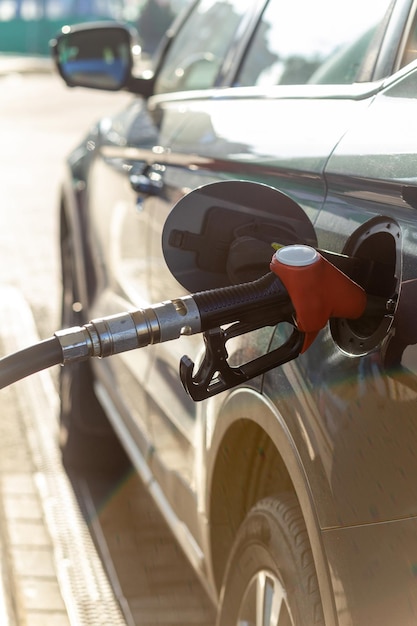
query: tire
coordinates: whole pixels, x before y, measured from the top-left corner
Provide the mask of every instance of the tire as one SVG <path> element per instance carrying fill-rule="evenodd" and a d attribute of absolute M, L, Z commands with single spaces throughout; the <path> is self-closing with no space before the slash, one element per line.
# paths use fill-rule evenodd
<path fill-rule="evenodd" d="M 86 361 L 67 365 L 61 368 L 59 380 L 60 402 L 60 445 L 63 463 L 66 469 L 84 472 L 96 472 L 101 474 L 112 475 L 128 466 L 127 458 L 95 394 L 94 387 L 94 379 L 90 363 Z M 72 241 L 68 235 L 61 239 L 62 271 L 62 304 L 61 323 L 63 328 L 84 324 L 78 300 L 78 292 L 74 276 Z"/>
<path fill-rule="evenodd" d="M 324 626 L 324 620 L 317 579 L 310 546 L 304 521 L 297 499 L 293 494 L 283 494 L 278 498 L 270 498 L 260 501 L 248 514 L 238 532 L 227 567 L 222 591 L 217 626 Z"/>

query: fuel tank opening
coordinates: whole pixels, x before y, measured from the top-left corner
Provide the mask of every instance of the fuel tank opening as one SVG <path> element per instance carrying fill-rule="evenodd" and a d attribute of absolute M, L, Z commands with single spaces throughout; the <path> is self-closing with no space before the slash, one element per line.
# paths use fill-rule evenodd
<path fill-rule="evenodd" d="M 330 328 L 332 336 L 337 345 L 346 353 L 357 356 L 369 353 L 379 345 L 389 333 L 393 322 L 401 281 L 401 231 L 399 225 L 390 218 L 378 216 L 365 223 L 354 232 L 347 242 L 343 251 L 345 255 L 365 261 L 362 265 L 363 269 L 355 278 L 356 282 L 370 295 L 385 298 L 390 305 L 385 314 L 364 315 L 354 320 L 339 318 L 333 318 L 330 322 Z"/>

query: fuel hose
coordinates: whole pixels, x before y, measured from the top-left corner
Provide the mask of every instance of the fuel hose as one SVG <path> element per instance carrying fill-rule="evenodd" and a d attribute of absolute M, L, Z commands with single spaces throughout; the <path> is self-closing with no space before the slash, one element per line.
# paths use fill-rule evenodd
<path fill-rule="evenodd" d="M 21 379 L 34 373 L 58 364 L 62 363 L 62 351 L 59 339 L 55 336 L 12 354 L 0 360 L 0 388 L 3 388 Z"/>
<path fill-rule="evenodd" d="M 83 361 L 93 357 L 104 357 L 153 344 L 160 343 L 178 338 L 182 335 L 193 335 L 221 325 L 258 316 L 262 320 L 271 321 L 271 316 L 278 321 L 292 314 L 292 306 L 287 292 L 279 278 L 270 273 L 255 281 L 235 286 L 211 290 L 159 303 L 144 309 L 139 309 L 93 320 L 84 325 L 58 331 L 51 338 L 0 359 L 0 389 L 5 387 L 27 376 L 55 365 Z"/>

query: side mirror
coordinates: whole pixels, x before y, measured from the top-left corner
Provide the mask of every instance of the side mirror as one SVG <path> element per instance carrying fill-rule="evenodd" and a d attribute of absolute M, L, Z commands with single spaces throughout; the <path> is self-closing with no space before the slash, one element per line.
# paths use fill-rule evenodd
<path fill-rule="evenodd" d="M 75 86 L 114 91 L 125 88 L 148 97 L 153 90 L 153 81 L 132 77 L 132 69 L 134 64 L 135 32 L 129 27 L 113 22 L 104 22 L 63 27 L 60 34 L 50 43 L 53 59 L 60 74 L 68 86 Z"/>

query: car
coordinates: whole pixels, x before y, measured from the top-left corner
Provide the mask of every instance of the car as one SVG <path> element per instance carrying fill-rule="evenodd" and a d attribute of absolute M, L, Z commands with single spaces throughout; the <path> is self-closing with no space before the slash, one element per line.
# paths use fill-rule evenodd
<path fill-rule="evenodd" d="M 382 306 L 356 316 L 327 313 L 326 320 L 292 360 L 252 369 L 250 379 L 211 390 L 219 360 L 198 398 L 193 363 L 204 363 L 213 338 L 193 335 L 62 368 L 60 381 L 62 453 L 65 465 L 82 471 L 118 469 L 120 444 L 147 485 L 217 610 L 218 626 L 254 625 L 409 626 L 416 624 L 417 518 L 417 334 L 415 328 L 417 293 L 417 180 L 416 176 L 417 4 L 409 0 L 330 1 L 202 0 L 190 4 L 167 32 L 150 68 L 141 69 L 134 29 L 116 22 L 65 28 L 51 44 L 57 68 L 68 86 L 131 91 L 132 101 L 120 114 L 100 120 L 68 157 L 59 210 L 63 293 L 62 326 L 72 326 L 123 311 L 142 309 L 195 292 L 248 282 L 271 270 L 272 246 L 307 245 Z M 289 319 L 240 328 L 227 347 L 229 368 L 252 364 L 286 345 L 294 326 Z M 324 279 L 301 293 L 300 304 L 307 307 L 304 330 L 315 306 L 329 296 L 337 303 L 351 300 Z M 178 376 L 180 362 L 188 392 Z"/>

